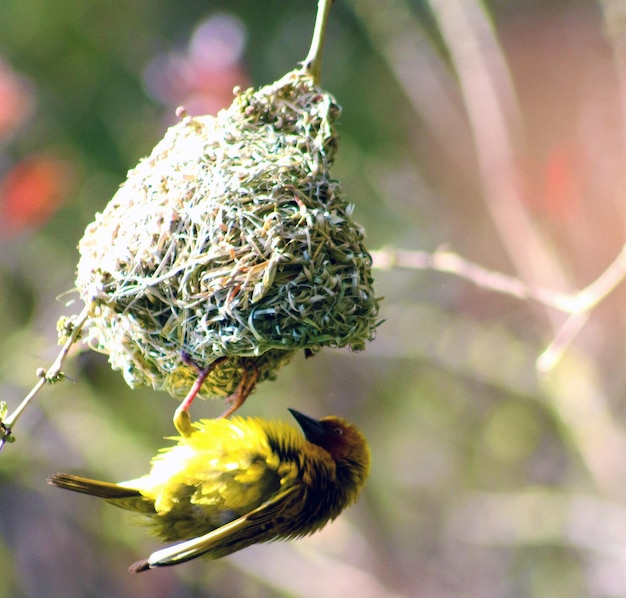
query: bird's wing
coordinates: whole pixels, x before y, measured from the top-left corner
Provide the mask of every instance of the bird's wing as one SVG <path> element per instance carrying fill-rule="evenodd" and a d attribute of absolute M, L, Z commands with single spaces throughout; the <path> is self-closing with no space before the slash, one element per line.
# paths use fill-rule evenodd
<path fill-rule="evenodd" d="M 147 559 L 134 563 L 129 569 L 130 573 L 135 573 L 153 568 L 176 565 L 196 558 L 205 555 L 215 558 L 221 557 L 258 542 L 267 541 L 278 538 L 275 534 L 265 534 L 269 529 L 285 523 L 288 514 L 284 513 L 286 504 L 290 503 L 298 488 L 292 486 L 268 500 L 249 513 L 208 533 L 188 541 L 182 542 L 154 552 Z"/>

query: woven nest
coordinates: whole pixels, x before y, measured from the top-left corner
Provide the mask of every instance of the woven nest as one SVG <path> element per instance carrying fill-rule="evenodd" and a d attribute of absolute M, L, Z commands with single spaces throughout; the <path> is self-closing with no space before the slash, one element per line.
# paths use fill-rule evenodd
<path fill-rule="evenodd" d="M 329 174 L 339 139 L 332 125 L 341 112 L 333 97 L 321 90 L 305 72 L 296 70 L 270 86 L 238 93 L 230 107 L 214 116 L 186 117 L 168 131 L 149 156 L 138 163 L 101 214 L 88 226 L 80 243 L 76 283 L 82 298 L 91 310 L 85 334 L 92 348 L 108 353 L 112 367 L 122 371 L 129 386 L 150 385 L 176 396 L 185 396 L 197 374 L 183 359 L 183 352 L 201 368 L 226 355 L 207 379 L 200 394 L 221 396 L 232 393 L 251 360 L 261 380 L 273 377 L 298 348 L 315 352 L 322 347 L 348 347 L 358 350 L 374 335 L 379 309 L 372 286 L 371 259 L 363 244 L 363 229 L 352 221 L 352 206 L 343 201 L 340 186 Z"/>

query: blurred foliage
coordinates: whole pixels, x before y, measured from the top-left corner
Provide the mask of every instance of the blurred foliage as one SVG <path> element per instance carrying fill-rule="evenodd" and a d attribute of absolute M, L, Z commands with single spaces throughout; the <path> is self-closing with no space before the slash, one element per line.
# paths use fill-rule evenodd
<path fill-rule="evenodd" d="M 47 487 L 46 475 L 60 470 L 113 480 L 129 479 L 146 471 L 149 458 L 174 430 L 170 420 L 176 403 L 165 394 L 129 389 L 100 354 L 75 352 L 65 368 L 71 380 L 45 389 L 15 428 L 16 441 L 0 454 L 0 576 L 6 596 L 206 596 L 421 596 L 431 598 L 466 596 L 626 596 L 626 464 L 623 288 L 619 287 L 596 310 L 554 371 L 539 375 L 534 362 L 566 317 L 562 313 L 482 289 L 446 274 L 392 269 L 375 272 L 385 321 L 364 353 L 328 350 L 307 361 L 301 355 L 272 382 L 260 385 L 241 413 L 286 419 L 288 405 L 315 416 L 337 413 L 358 424 L 371 440 L 373 475 L 359 503 L 320 534 L 298 542 L 254 547 L 217 562 L 202 561 L 131 577 L 125 567 L 159 546 L 115 508 Z M 355 218 L 367 228 L 369 247 L 432 250 L 446 243 L 468 259 L 532 283 L 570 292 L 597 277 L 624 245 L 624 140 L 619 37 L 618 2 L 425 0 L 336 0 L 331 17 L 321 81 L 343 106 L 335 174 L 356 206 Z M 71 302 L 77 243 L 95 212 L 103 208 L 131 167 L 159 141 L 177 106 L 227 106 L 234 83 L 261 85 L 275 80 L 306 56 L 317 3 L 276 0 L 201 1 L 126 0 L 121 8 L 96 0 L 1 0 L 0 21 L 0 398 L 14 408 L 36 380 L 35 369 L 50 364 L 56 352 L 55 323 L 59 316 L 80 310 Z M 197 28 L 219 13 L 235 18 L 220 44 Z M 222 404 L 197 402 L 191 410 L 194 418 L 221 413 Z M 233 31 L 245 32 L 243 54 L 211 60 L 238 41 Z M 511 194 L 520 199 L 515 213 L 506 202 Z"/>

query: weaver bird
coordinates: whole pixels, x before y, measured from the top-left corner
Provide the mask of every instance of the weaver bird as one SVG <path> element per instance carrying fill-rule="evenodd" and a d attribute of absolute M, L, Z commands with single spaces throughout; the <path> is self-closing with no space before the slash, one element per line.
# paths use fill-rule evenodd
<path fill-rule="evenodd" d="M 202 420 L 192 424 L 193 433 L 175 438 L 178 444 L 161 450 L 153 459 L 150 473 L 134 480 L 113 484 L 61 473 L 52 475 L 48 480 L 51 485 L 100 497 L 117 506 L 141 514 L 156 536 L 166 541 L 184 541 L 155 552 L 148 558 L 131 565 L 129 571 L 133 573 L 153 568 L 175 565 L 199 557 L 216 559 L 257 543 L 298 538 L 319 530 L 356 500 L 366 481 L 370 468 L 370 452 L 366 439 L 356 427 L 339 417 L 330 416 L 317 420 L 290 409 L 305 435 L 287 423 L 256 418 L 242 418 Z"/>

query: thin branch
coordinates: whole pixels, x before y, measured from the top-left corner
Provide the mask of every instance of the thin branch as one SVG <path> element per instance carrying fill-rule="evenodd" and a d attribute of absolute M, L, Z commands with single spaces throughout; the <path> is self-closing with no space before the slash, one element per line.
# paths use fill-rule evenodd
<path fill-rule="evenodd" d="M 537 285 L 527 284 L 518 278 L 490 270 L 467 260 L 454 252 L 439 250 L 433 253 L 421 251 L 407 251 L 387 248 L 372 252 L 373 266 L 382 269 L 401 268 L 417 270 L 430 270 L 452 274 L 473 283 L 478 287 L 524 300 L 531 300 L 570 316 L 557 331 L 553 340 L 537 360 L 537 366 L 540 371 L 548 371 L 557 364 L 563 353 L 582 329 L 590 317 L 590 312 L 614 290 L 626 278 L 626 244 L 614 260 L 597 279 L 580 291 L 570 294 L 563 293 Z"/>
<path fill-rule="evenodd" d="M 625 244 L 614 260 L 597 279 L 585 288 L 577 293 L 574 298 L 575 306 L 573 313 L 580 313 L 588 311 L 592 309 L 612 292 L 616 286 L 620 284 L 626 276 L 626 246 Z"/>
<path fill-rule="evenodd" d="M 621 117 L 622 139 L 626 142 L 626 104 L 623 100 L 626 96 L 626 12 L 626 4 L 623 2 L 617 2 L 613 0 L 600 0 L 599 4 L 603 13 L 605 24 L 605 32 L 611 44 L 616 70 L 617 81 L 619 85 L 621 102 Z"/>
<path fill-rule="evenodd" d="M 530 285 L 522 281 L 518 278 L 490 270 L 468 260 L 456 253 L 439 249 L 433 253 L 421 251 L 409 251 L 386 248 L 381 250 L 371 252 L 375 268 L 385 269 L 398 268 L 418 270 L 430 270 L 453 274 L 470 282 L 481 288 L 508 295 L 523 300 L 533 300 L 538 303 L 565 313 L 574 313 L 576 309 L 576 301 L 569 295 L 538 286 Z"/>
<path fill-rule="evenodd" d="M 418 18 L 412 6 L 405 0 L 399 0 L 381 5 L 380 0 L 350 0 L 351 7 L 370 39 L 399 85 L 420 121 L 438 146 L 437 152 L 443 152 L 446 161 L 454 171 L 466 169 L 473 151 L 470 142 L 470 130 L 467 123 L 456 79 L 430 39 L 428 26 Z"/>
<path fill-rule="evenodd" d="M 552 341 L 539 356 L 536 361 L 536 366 L 539 371 L 544 373 L 549 371 L 555 367 L 562 357 L 565 351 L 571 344 L 587 322 L 590 316 L 590 312 L 583 312 L 581 313 L 574 313 L 569 316 L 561 327 L 557 332 Z"/>
<path fill-rule="evenodd" d="M 316 84 L 320 83 L 322 57 L 327 24 L 330 11 L 334 0 L 319 0 L 318 5 L 317 13 L 312 40 L 308 55 L 302 63 L 303 69 L 309 73 L 313 78 Z"/>
<path fill-rule="evenodd" d="M 46 384 L 53 384 L 65 378 L 65 376 L 62 371 L 62 367 L 70 349 L 78 338 L 86 321 L 90 314 L 90 309 L 87 305 L 73 323 L 72 329 L 70 334 L 57 356 L 55 360 L 48 370 L 40 369 L 37 372 L 39 380 L 17 408 L 8 416 L 0 421 L 0 451 L 5 443 L 13 441 L 12 431 L 15 424 L 19 418 L 34 398 Z"/>
<path fill-rule="evenodd" d="M 521 137 L 522 124 L 506 59 L 499 43 L 485 4 L 476 0 L 463 0 L 452 2 L 444 0 L 430 0 L 430 5 L 446 43 L 457 75 L 475 145 L 477 159 L 484 192 L 485 205 L 508 255 L 523 279 L 548 283 L 559 288 L 570 286 L 557 254 L 532 221 L 522 195 L 518 167 L 518 153 L 523 144 Z M 558 327 L 558 321 L 552 320 L 553 327 Z M 554 318 L 555 314 L 548 312 L 548 317 Z"/>

